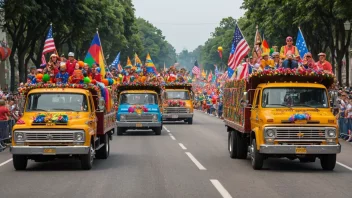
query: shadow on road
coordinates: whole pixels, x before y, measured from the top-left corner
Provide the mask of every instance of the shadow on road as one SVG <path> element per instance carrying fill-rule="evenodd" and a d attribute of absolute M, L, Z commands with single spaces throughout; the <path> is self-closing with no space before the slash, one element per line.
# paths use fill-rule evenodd
<path fill-rule="evenodd" d="M 122 135 L 123 136 L 167 136 L 167 134 L 165 130 L 162 130 L 161 135 L 155 135 L 155 132 L 151 130 L 129 130 Z M 116 137 L 120 137 L 122 136 L 118 136 Z"/>

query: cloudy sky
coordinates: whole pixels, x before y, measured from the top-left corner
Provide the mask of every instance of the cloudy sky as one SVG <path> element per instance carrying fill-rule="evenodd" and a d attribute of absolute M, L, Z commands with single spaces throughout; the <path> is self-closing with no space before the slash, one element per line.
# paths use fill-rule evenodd
<path fill-rule="evenodd" d="M 243 0 L 132 0 L 136 10 L 136 16 L 144 18 L 153 24 L 158 28 L 162 30 L 163 34 L 170 43 L 175 47 L 177 52 L 187 49 L 191 51 L 200 45 L 204 44 L 206 40 L 210 37 L 210 33 L 218 26 L 221 19 L 230 16 L 237 19 L 244 14 L 244 10 L 240 9 Z"/>

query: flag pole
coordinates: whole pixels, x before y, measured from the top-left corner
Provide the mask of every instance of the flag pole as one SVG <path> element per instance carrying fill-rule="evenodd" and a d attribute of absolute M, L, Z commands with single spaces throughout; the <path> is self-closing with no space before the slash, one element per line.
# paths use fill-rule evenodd
<path fill-rule="evenodd" d="M 109 73 L 110 71 L 108 66 L 107 68 L 107 65 L 103 51 L 102 42 L 101 42 L 98 30 L 98 28 L 96 28 L 96 32 L 98 36 L 99 41 L 102 54 L 103 58 L 103 61 L 105 65 L 105 70 L 106 68 Z"/>

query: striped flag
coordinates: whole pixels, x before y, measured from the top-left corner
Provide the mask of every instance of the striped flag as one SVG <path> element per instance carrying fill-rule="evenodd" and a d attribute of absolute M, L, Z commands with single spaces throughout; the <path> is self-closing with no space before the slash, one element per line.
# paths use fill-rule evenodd
<path fill-rule="evenodd" d="M 192 73 L 197 76 L 201 75 L 200 74 L 200 70 L 197 60 L 196 60 L 194 64 L 194 67 L 192 69 Z"/>
<path fill-rule="evenodd" d="M 56 51 L 55 43 L 54 42 L 52 28 L 52 24 L 50 24 L 50 27 L 45 41 L 43 50 L 42 55 L 42 59 L 41 57 L 42 64 L 46 64 L 45 54 L 49 53 L 50 52 Z"/>
<path fill-rule="evenodd" d="M 119 70 L 118 66 L 120 63 L 120 52 L 119 52 L 115 59 L 112 63 L 111 66 Z"/>
<path fill-rule="evenodd" d="M 248 69 L 248 64 L 246 63 L 242 63 L 241 67 L 241 71 L 239 68 L 237 76 L 237 80 L 245 79 L 247 78 L 249 74 Z"/>
<path fill-rule="evenodd" d="M 249 53 L 250 49 L 250 48 L 247 42 L 241 32 L 237 24 L 235 30 L 235 31 L 233 39 L 232 44 L 228 65 L 231 69 L 235 70 L 237 66 L 241 63 L 242 59 Z"/>

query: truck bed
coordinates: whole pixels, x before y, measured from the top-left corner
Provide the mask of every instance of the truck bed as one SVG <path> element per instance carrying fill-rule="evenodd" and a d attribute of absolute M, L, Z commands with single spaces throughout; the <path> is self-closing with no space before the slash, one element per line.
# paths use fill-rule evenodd
<path fill-rule="evenodd" d="M 113 111 L 113 112 L 106 114 L 103 113 L 105 112 L 96 112 L 96 115 L 98 119 L 97 128 L 97 135 L 103 135 L 107 132 L 113 130 L 116 126 L 116 112 Z"/>

